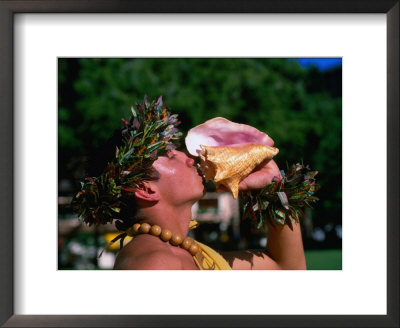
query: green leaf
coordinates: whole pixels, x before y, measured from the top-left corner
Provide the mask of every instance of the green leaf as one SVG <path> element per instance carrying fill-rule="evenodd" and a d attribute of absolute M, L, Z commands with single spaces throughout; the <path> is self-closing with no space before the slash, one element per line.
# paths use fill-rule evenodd
<path fill-rule="evenodd" d="M 136 119 L 137 115 L 137 114 L 133 106 L 131 106 L 131 110 L 133 117 L 135 117 Z"/>
<path fill-rule="evenodd" d="M 289 202 L 287 197 L 285 193 L 286 192 L 277 192 L 277 194 L 281 203 L 284 208 L 289 209 Z"/>

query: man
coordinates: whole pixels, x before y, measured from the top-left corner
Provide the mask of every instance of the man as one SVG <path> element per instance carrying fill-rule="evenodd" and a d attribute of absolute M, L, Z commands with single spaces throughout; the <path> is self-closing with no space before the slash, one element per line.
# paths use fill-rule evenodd
<path fill-rule="evenodd" d="M 159 179 L 155 181 L 144 182 L 139 190 L 135 191 L 135 195 L 139 209 L 138 217 L 143 218 L 138 222 L 146 222 L 152 225 L 159 225 L 186 237 L 188 233 L 192 205 L 204 196 L 204 188 L 202 180 L 194 166 L 194 160 L 182 152 L 174 150 L 167 153 L 167 156 L 161 156 L 152 164 L 159 175 Z M 288 226 L 270 226 L 267 247 L 265 251 L 240 251 L 223 253 L 222 255 L 229 263 L 232 269 L 254 269 L 275 270 L 279 269 L 300 270 L 306 269 L 305 259 L 301 236 L 300 225 L 296 224 L 292 232 Z M 191 254 L 182 248 L 176 247 L 149 234 L 140 234 L 121 250 L 115 262 L 114 269 L 194 269 L 198 269 Z M 273 176 L 280 177 L 280 173 L 275 161 L 271 160 L 262 167 L 247 177 L 239 184 L 239 190 L 245 190 L 263 187 L 272 182 Z"/>

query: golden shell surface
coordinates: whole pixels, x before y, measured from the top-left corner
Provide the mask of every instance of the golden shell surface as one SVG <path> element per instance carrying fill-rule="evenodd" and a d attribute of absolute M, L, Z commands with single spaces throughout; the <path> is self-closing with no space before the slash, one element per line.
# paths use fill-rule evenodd
<path fill-rule="evenodd" d="M 254 169 L 257 166 L 265 160 L 271 159 L 279 152 L 278 148 L 268 146 L 260 144 L 253 144 L 249 143 L 235 146 L 209 146 L 201 145 L 200 160 L 200 167 L 204 175 L 206 180 L 213 180 L 216 185 L 217 191 L 220 185 L 223 185 L 230 190 L 234 198 L 238 198 L 238 186 L 241 180 L 250 174 Z"/>

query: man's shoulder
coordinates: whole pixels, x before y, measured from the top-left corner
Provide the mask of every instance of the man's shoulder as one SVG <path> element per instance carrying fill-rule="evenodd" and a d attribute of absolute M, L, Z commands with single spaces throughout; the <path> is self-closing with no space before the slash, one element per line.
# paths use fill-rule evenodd
<path fill-rule="evenodd" d="M 133 240 L 124 247 L 123 248 L 118 255 L 113 269 L 120 270 L 155 270 L 182 269 L 182 262 L 165 244 L 150 236 L 143 235 L 144 238 L 138 238 Z"/>

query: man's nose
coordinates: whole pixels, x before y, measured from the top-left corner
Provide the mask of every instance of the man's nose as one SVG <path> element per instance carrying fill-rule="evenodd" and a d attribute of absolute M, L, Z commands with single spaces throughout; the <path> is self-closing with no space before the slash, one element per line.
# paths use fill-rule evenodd
<path fill-rule="evenodd" d="M 195 161 L 191 158 L 188 157 L 186 160 L 186 162 L 187 166 L 192 167 L 194 165 Z"/>

